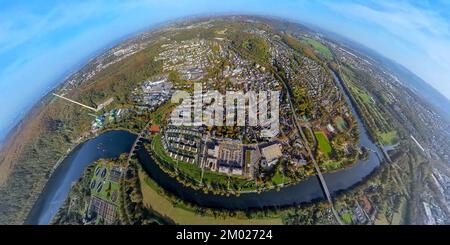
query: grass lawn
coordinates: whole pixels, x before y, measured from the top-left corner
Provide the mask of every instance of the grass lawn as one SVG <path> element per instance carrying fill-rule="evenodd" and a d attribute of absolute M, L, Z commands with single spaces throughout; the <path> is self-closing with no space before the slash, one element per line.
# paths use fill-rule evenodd
<path fill-rule="evenodd" d="M 368 105 L 374 104 L 373 100 L 372 99 L 366 92 L 359 90 L 358 95 L 362 101 L 364 103 Z"/>
<path fill-rule="evenodd" d="M 345 67 L 343 75 L 344 79 L 348 85 L 351 93 L 355 99 L 362 112 L 364 116 L 370 118 L 369 122 L 371 126 L 374 130 L 377 138 L 381 143 L 385 145 L 389 145 L 396 144 L 398 140 L 397 132 L 394 130 L 390 130 L 394 127 L 387 121 L 381 107 L 380 108 L 374 100 L 365 89 L 358 87 L 355 82 L 356 78 L 351 74 L 353 73 L 346 68 Z M 383 100 L 389 101 L 385 95 Z"/>
<path fill-rule="evenodd" d="M 227 185 L 228 183 L 229 176 L 222 174 L 215 173 L 210 171 L 206 171 L 204 172 L 203 181 L 205 183 L 216 183 L 224 185 Z"/>
<path fill-rule="evenodd" d="M 278 185 L 284 183 L 284 178 L 283 174 L 279 171 L 276 171 L 273 177 L 272 178 L 272 182 L 276 185 Z"/>
<path fill-rule="evenodd" d="M 167 162 L 168 163 L 175 165 L 179 162 L 167 155 L 163 147 L 162 142 L 162 138 L 161 134 L 156 134 L 153 138 L 151 143 L 151 147 L 154 153 L 161 159 Z"/>
<path fill-rule="evenodd" d="M 250 150 L 246 150 L 245 155 L 245 164 L 248 165 L 250 164 L 251 160 L 251 152 Z"/>
<path fill-rule="evenodd" d="M 346 129 L 347 131 L 347 126 L 348 126 L 345 120 L 340 116 L 338 116 L 335 120 L 335 122 L 336 126 L 339 131 L 344 132 Z"/>
<path fill-rule="evenodd" d="M 351 86 L 350 88 L 351 92 L 357 96 L 362 102 L 368 106 L 370 106 L 375 103 L 374 102 L 370 96 L 367 92 L 361 89 L 356 86 Z"/>
<path fill-rule="evenodd" d="M 397 132 L 394 130 L 384 133 L 378 132 L 377 135 L 383 145 L 392 145 L 397 143 L 399 139 L 398 138 Z"/>
<path fill-rule="evenodd" d="M 281 225 L 283 220 L 279 217 L 272 217 L 252 218 L 253 219 L 233 217 L 219 218 L 206 215 L 202 216 L 195 213 L 193 209 L 183 204 L 175 204 L 162 193 L 162 189 L 142 171 L 139 171 L 139 176 L 143 198 L 144 207 L 150 208 L 161 215 L 172 219 L 176 224 L 187 225 Z"/>
<path fill-rule="evenodd" d="M 352 214 L 349 212 L 347 212 L 341 215 L 342 221 L 346 224 L 352 224 Z"/>
<path fill-rule="evenodd" d="M 406 212 L 406 201 L 403 197 L 398 211 L 393 214 L 392 221 L 392 225 L 400 225 L 404 222 L 403 221 L 404 212 Z"/>
<path fill-rule="evenodd" d="M 331 60 L 333 57 L 333 56 L 330 50 L 326 46 L 319 42 L 315 40 L 310 38 L 306 38 L 305 40 L 307 44 L 308 44 L 321 53 L 327 60 Z"/>
<path fill-rule="evenodd" d="M 327 162 L 321 163 L 321 167 L 322 167 L 328 170 L 333 170 L 340 169 L 342 166 L 343 165 L 339 162 L 329 161 L 331 162 Z"/>
<path fill-rule="evenodd" d="M 318 142 L 318 146 L 320 151 L 328 156 L 332 151 L 332 148 L 330 143 L 326 136 L 325 136 L 323 132 L 318 131 L 314 133 Z"/>
<path fill-rule="evenodd" d="M 376 219 L 374 220 L 374 224 L 377 225 L 391 225 L 391 224 L 387 219 L 386 215 L 383 213 L 384 214 L 377 215 Z"/>
<path fill-rule="evenodd" d="M 152 120 L 154 124 L 163 124 L 161 123 L 166 121 L 166 119 L 167 115 L 173 110 L 171 109 L 175 106 L 171 102 L 167 102 L 161 106 L 155 111 L 151 113 L 151 120 Z"/>

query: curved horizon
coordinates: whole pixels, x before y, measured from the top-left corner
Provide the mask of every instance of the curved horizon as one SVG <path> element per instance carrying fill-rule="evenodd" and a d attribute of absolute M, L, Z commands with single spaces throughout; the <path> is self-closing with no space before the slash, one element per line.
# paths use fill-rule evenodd
<path fill-rule="evenodd" d="M 450 8 L 448 4 L 438 1 L 428 5 L 424 5 L 403 1 L 398 3 L 347 1 L 337 4 L 324 1 L 312 2 L 287 0 L 274 3 L 267 1 L 230 1 L 226 3 L 214 3 L 206 0 L 198 1 L 194 4 L 190 0 L 161 3 L 154 1 L 136 1 L 125 3 L 113 1 L 94 1 L 87 3 L 55 2 L 50 0 L 38 4 L 32 3 L 9 3 L 0 7 L 1 16 L 0 33 L 0 68 L 0 113 L 3 118 L 0 122 L 0 142 L 4 141 L 13 128 L 22 120 L 32 107 L 50 91 L 65 81 L 68 76 L 108 49 L 134 34 L 152 26 L 181 18 L 212 15 L 257 15 L 282 18 L 302 24 L 314 29 L 315 26 L 327 31 L 336 33 L 345 38 L 362 45 L 405 67 L 425 81 L 448 99 L 450 95 L 450 84 L 444 81 L 450 79 L 450 42 L 449 17 L 445 10 Z M 375 38 L 367 34 L 377 33 Z M 351 13 L 351 9 L 360 11 Z M 353 23 L 356 18 L 360 23 Z M 410 15 L 404 15 L 409 11 Z"/>

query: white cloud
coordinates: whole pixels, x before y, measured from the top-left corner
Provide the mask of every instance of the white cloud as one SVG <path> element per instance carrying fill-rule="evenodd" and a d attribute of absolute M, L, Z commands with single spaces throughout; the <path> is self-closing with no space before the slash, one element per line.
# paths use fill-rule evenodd
<path fill-rule="evenodd" d="M 441 16 L 435 8 L 421 6 L 420 8 L 408 2 L 402 1 L 378 1 L 370 4 L 364 3 L 364 4 L 327 2 L 326 5 L 335 11 L 356 21 L 360 21 L 365 22 L 365 25 L 374 25 L 383 30 L 392 37 L 385 40 L 398 40 L 397 44 L 399 48 L 410 47 L 406 52 L 392 52 L 393 47 L 389 47 L 385 44 L 373 43 L 367 44 L 378 51 L 404 65 L 428 82 L 447 96 L 450 97 L 450 87 L 448 84 L 450 81 L 450 25 L 447 19 Z M 357 36 L 354 39 L 362 38 Z M 393 41 L 392 45 L 396 45 Z"/>
<path fill-rule="evenodd" d="M 29 10 L 21 9 L 10 12 L 0 14 L 0 53 L 16 47 L 34 38 L 40 37 L 52 32 L 59 28 L 83 21 L 87 17 L 93 12 L 91 7 L 87 4 L 70 5 L 70 6 L 60 4 L 60 5 L 55 6 L 43 15 L 33 12 Z"/>

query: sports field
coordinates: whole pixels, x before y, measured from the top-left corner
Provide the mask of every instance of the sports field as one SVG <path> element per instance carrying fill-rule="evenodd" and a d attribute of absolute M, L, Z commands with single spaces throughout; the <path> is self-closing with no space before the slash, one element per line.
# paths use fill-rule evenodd
<path fill-rule="evenodd" d="M 332 151 L 332 147 L 329 141 L 326 136 L 325 136 L 323 132 L 318 131 L 314 133 L 318 142 L 318 147 L 321 152 L 328 156 Z"/>

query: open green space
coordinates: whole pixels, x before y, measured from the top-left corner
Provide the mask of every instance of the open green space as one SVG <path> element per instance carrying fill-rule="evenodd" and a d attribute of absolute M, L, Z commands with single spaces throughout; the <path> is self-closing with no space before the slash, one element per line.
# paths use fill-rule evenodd
<path fill-rule="evenodd" d="M 387 132 L 377 132 L 377 135 L 383 145 L 393 145 L 397 143 L 399 139 L 396 131 L 394 130 Z"/>
<path fill-rule="evenodd" d="M 174 107 L 174 104 L 168 102 L 159 107 L 158 108 L 156 111 L 152 112 L 150 118 L 154 124 L 161 124 L 166 121 L 166 119 L 167 115 L 171 112 L 173 107 Z"/>
<path fill-rule="evenodd" d="M 162 138 L 161 134 L 156 134 L 153 138 L 151 143 L 151 147 L 153 151 L 158 157 L 160 159 L 166 162 L 167 163 L 172 164 L 176 166 L 176 165 L 181 162 L 174 159 L 167 155 L 163 147 L 162 142 Z"/>
<path fill-rule="evenodd" d="M 366 89 L 365 89 L 359 84 L 358 79 L 354 73 L 350 68 L 346 67 L 342 67 L 342 76 L 358 106 L 363 115 L 365 121 L 368 125 L 368 128 L 372 135 L 378 139 L 381 143 L 385 145 L 389 145 L 396 144 L 399 140 L 397 131 L 392 129 L 394 128 L 386 115 L 380 103 L 376 103 L 376 102 Z M 391 100 L 386 96 L 384 94 L 381 98 L 382 101 L 387 101 Z"/>
<path fill-rule="evenodd" d="M 160 187 L 142 171 L 139 171 L 139 178 L 140 180 L 144 206 L 153 210 L 163 216 L 169 218 L 178 224 L 191 225 L 264 225 L 281 225 L 283 220 L 279 217 L 256 217 L 248 218 L 244 215 L 237 215 L 233 217 L 229 215 L 218 216 L 212 213 L 210 214 L 205 213 L 201 214 L 196 213 L 196 208 L 187 205 L 181 202 L 174 201 L 164 193 L 164 190 Z"/>
<path fill-rule="evenodd" d="M 372 99 L 367 93 L 368 92 L 366 92 L 359 90 L 358 91 L 358 95 L 362 101 L 364 103 L 369 105 L 374 103 Z"/>
<path fill-rule="evenodd" d="M 328 47 L 327 47 L 321 43 L 311 38 L 305 38 L 305 42 L 311 46 L 315 49 L 323 56 L 328 60 L 332 60 L 333 56 L 331 51 L 330 51 Z"/>
<path fill-rule="evenodd" d="M 284 176 L 281 172 L 277 170 L 272 178 L 272 182 L 276 185 L 279 185 L 284 183 Z"/>
<path fill-rule="evenodd" d="M 345 212 L 345 213 L 341 215 L 342 220 L 344 223 L 350 225 L 348 224 L 352 224 L 352 214 L 349 212 Z"/>
<path fill-rule="evenodd" d="M 329 161 L 321 163 L 321 167 L 329 171 L 336 170 L 342 168 L 342 163 L 340 162 L 332 161 Z"/>
<path fill-rule="evenodd" d="M 345 132 L 343 131 L 347 130 L 347 126 L 348 126 L 346 121 L 340 116 L 339 116 L 335 119 L 335 123 L 337 128 L 340 132 Z"/>
<path fill-rule="evenodd" d="M 318 131 L 314 133 L 316 134 L 315 135 L 318 143 L 318 147 L 321 152 L 328 156 L 332 151 L 332 147 L 329 141 L 323 132 Z"/>
<path fill-rule="evenodd" d="M 250 150 L 246 150 L 245 153 L 245 164 L 248 166 L 251 162 L 251 152 Z"/>

